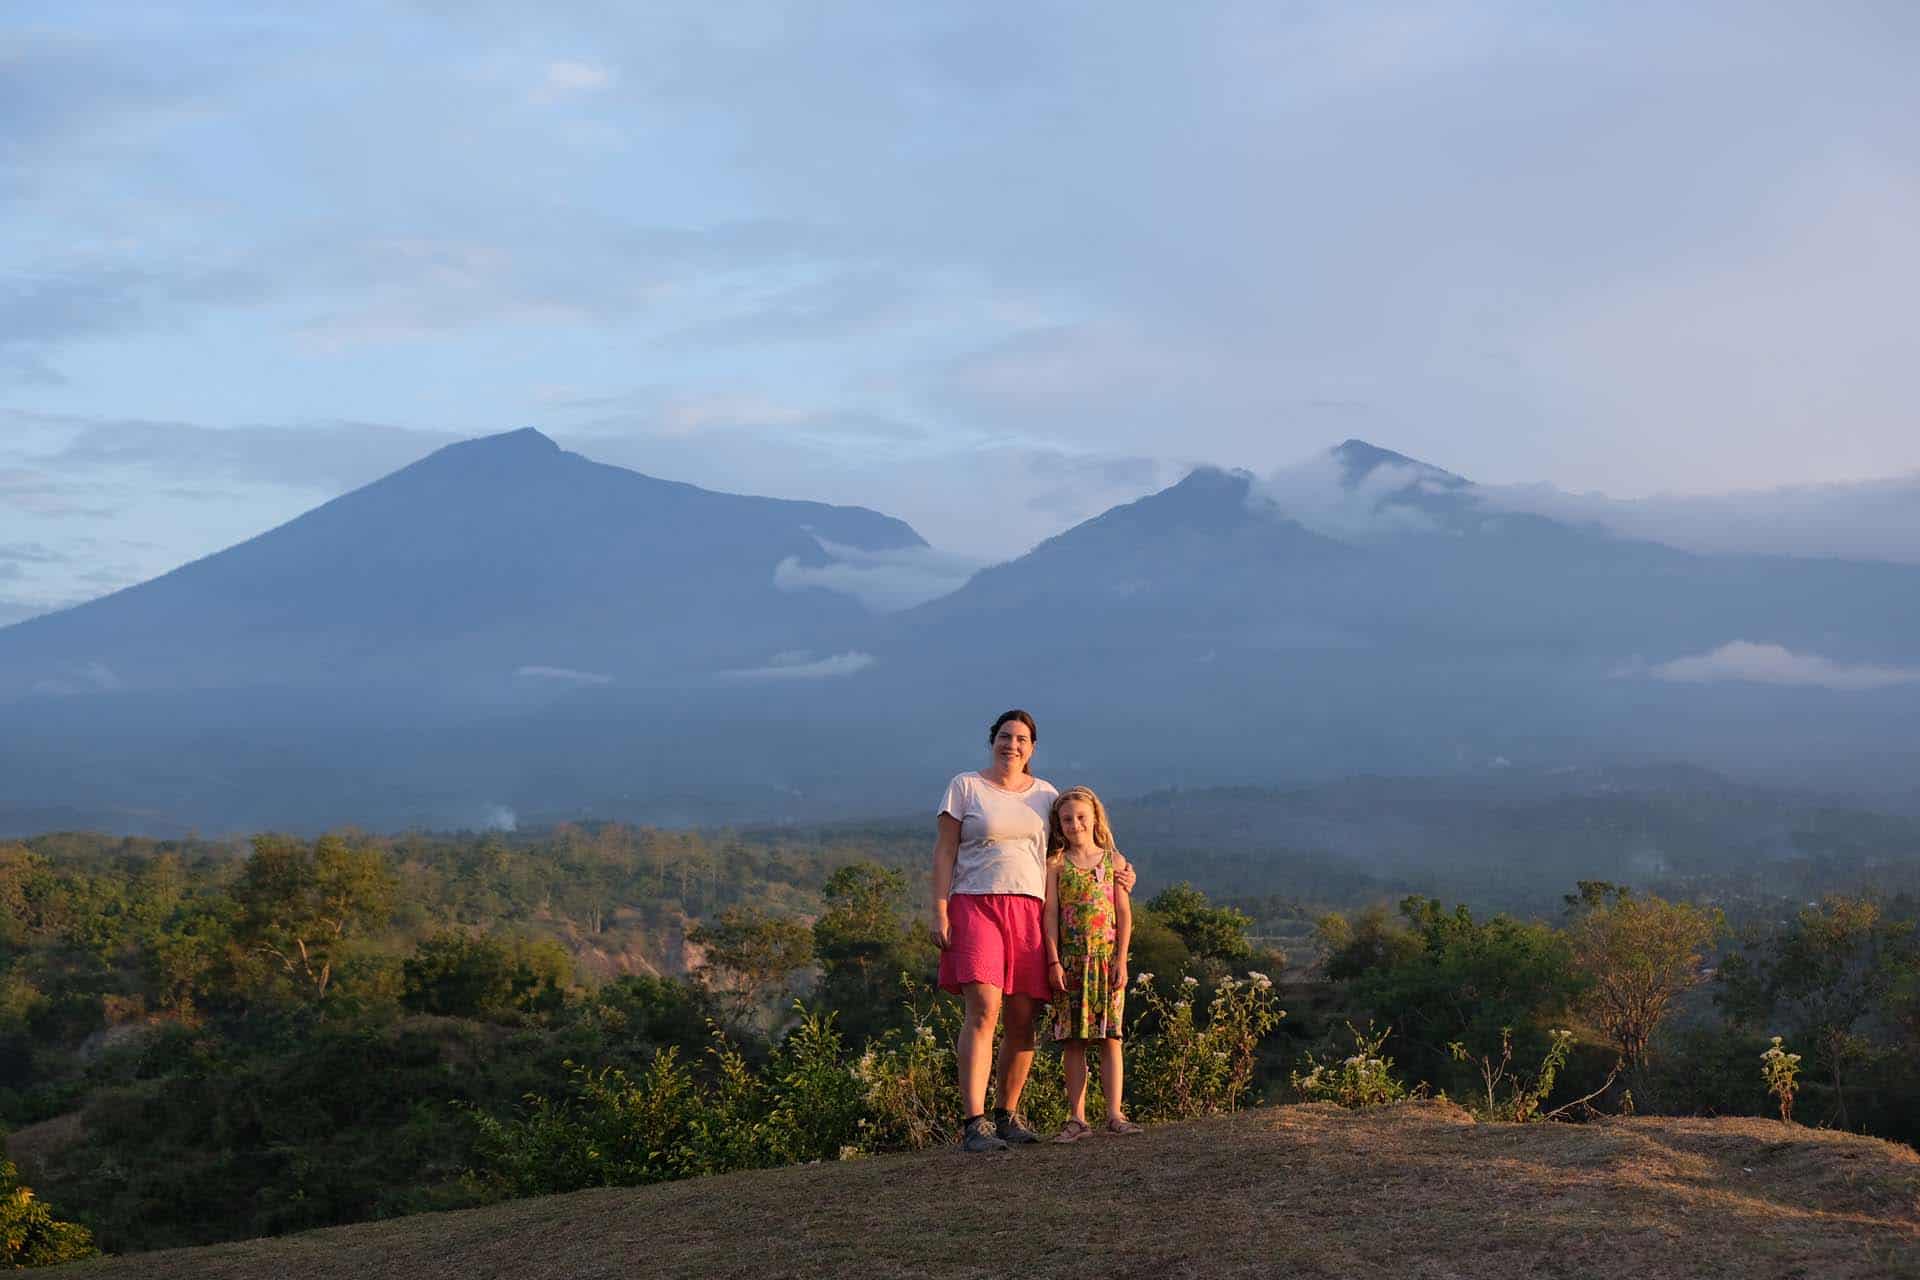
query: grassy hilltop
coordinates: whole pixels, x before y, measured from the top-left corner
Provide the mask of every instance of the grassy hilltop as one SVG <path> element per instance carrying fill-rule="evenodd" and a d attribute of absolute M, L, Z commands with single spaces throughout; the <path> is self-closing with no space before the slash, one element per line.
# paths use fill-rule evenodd
<path fill-rule="evenodd" d="M 72 1268 L 76 1280 L 456 1280 L 687 1276 L 1301 1275 L 1354 1277 L 1601 1276 L 1907 1277 L 1920 1275 L 1920 1154 L 1878 1139 L 1750 1119 L 1629 1118 L 1586 1125 L 1482 1125 L 1446 1102 L 1420 1102 L 1354 1113 L 1326 1104 L 1260 1108 L 1223 1118 L 1155 1127 L 1139 1138 L 1109 1138 L 977 1159 L 947 1150 L 548 1197 L 262 1240 L 105 1260 Z"/>

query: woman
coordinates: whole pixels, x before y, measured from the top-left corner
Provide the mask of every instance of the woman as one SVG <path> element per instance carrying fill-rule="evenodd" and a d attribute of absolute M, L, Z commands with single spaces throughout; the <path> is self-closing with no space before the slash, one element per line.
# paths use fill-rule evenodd
<path fill-rule="evenodd" d="M 1057 793 L 1051 784 L 1032 775 L 1030 764 L 1038 733 L 1032 715 L 1016 708 L 1001 715 L 990 728 L 988 766 L 953 777 L 939 811 L 933 862 L 933 935 L 941 950 L 939 986 L 962 996 L 966 1008 L 957 1046 L 963 1149 L 971 1153 L 1005 1150 L 1010 1142 L 1035 1143 L 1039 1137 L 1018 1117 L 1017 1104 L 1034 1056 L 1034 1018 L 1052 996 L 1042 924 L 1049 814 Z M 994 1029 L 1004 1010 L 1005 1026 L 995 1071 L 996 1107 L 990 1122 L 984 1112 Z M 1122 859 L 1116 875 L 1123 888 L 1131 891 L 1136 873 Z"/>

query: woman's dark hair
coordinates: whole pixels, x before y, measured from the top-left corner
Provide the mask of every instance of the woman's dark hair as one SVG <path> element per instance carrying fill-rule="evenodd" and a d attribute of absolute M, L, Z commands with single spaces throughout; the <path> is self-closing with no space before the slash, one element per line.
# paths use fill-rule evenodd
<path fill-rule="evenodd" d="M 1008 721 L 1019 721 L 1028 728 L 1031 741 L 1037 745 L 1038 737 L 1036 724 L 1030 713 L 1021 709 L 1012 709 L 1003 713 L 995 720 L 990 728 L 987 741 L 990 747 L 996 739 L 999 731 Z M 1025 773 L 1031 775 L 1031 754 L 1023 766 Z"/>

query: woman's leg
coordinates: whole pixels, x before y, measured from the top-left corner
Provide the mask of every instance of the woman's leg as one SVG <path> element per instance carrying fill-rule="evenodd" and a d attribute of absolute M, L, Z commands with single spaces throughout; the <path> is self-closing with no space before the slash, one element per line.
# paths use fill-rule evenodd
<path fill-rule="evenodd" d="M 1122 1103 L 1123 1087 L 1123 1042 L 1118 1039 L 1109 1038 L 1101 1040 L 1101 1078 L 1107 1106 L 1107 1115 L 1110 1122 L 1125 1121 Z"/>
<path fill-rule="evenodd" d="M 1087 1042 L 1083 1040 L 1068 1040 L 1061 1043 L 1066 1090 L 1071 1119 L 1084 1125 L 1086 1121 L 1085 1106 L 1088 1083 Z"/>
<path fill-rule="evenodd" d="M 959 1091 L 965 1116 L 978 1116 L 984 1114 L 987 1084 L 992 1063 L 994 1027 L 1000 1016 L 1002 994 L 999 988 L 987 983 L 966 983 L 962 987 L 965 1010 L 956 1046 Z"/>
<path fill-rule="evenodd" d="M 1043 1002 L 1029 996 L 1007 993 L 1003 1002 L 1005 1016 L 997 1072 L 996 1106 L 1011 1112 L 1017 1110 L 1019 1098 L 1030 1070 L 1035 1051 L 1034 1024 Z"/>

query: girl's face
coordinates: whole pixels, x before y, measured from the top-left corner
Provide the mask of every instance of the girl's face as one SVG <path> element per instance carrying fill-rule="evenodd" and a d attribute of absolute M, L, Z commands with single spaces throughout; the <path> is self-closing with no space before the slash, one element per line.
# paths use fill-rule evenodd
<path fill-rule="evenodd" d="M 1032 734 L 1024 723 L 1016 719 L 1010 719 L 999 728 L 991 745 L 991 750 L 996 762 L 1014 774 L 1023 771 L 1033 752 Z"/>
<path fill-rule="evenodd" d="M 1076 798 L 1067 801 L 1061 805 L 1058 815 L 1062 835 L 1069 844 L 1079 849 L 1093 845 L 1095 816 L 1092 805 L 1085 800 Z"/>

